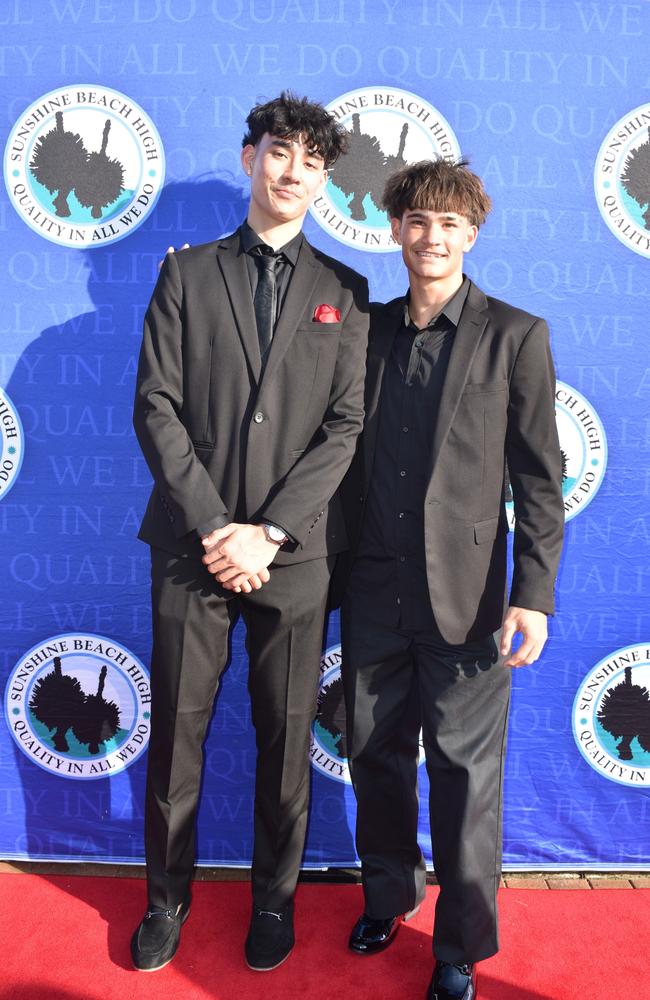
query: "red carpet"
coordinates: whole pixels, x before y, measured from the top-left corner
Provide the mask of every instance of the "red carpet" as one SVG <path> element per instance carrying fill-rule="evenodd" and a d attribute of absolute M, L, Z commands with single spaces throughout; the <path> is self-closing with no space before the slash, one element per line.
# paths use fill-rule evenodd
<path fill-rule="evenodd" d="M 436 891 L 432 888 L 417 918 L 402 927 L 390 950 L 371 958 L 355 957 L 346 951 L 347 934 L 361 907 L 361 888 L 354 886 L 301 885 L 296 908 L 297 945 L 284 966 L 266 974 L 252 973 L 244 966 L 242 950 L 249 914 L 249 886 L 244 883 L 196 882 L 191 916 L 183 931 L 181 946 L 172 964 L 156 974 L 135 973 L 130 964 L 128 940 L 144 909 L 144 882 L 127 879 L 9 874 L 0 876 L 3 904 L 0 937 L 0 997 L 4 1000 L 215 1000 L 335 1000 L 423 1000 L 431 969 L 430 930 Z M 650 890 L 502 890 L 501 894 L 502 952 L 479 966 L 479 1000 L 566 1000 L 584 996 L 592 1000 L 621 1000 L 650 996 L 645 954 L 650 922 Z"/>

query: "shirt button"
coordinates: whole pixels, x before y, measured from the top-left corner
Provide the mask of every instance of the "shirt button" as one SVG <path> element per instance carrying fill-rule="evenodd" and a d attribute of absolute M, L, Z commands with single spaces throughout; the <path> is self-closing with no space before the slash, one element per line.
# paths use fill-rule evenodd
<path fill-rule="evenodd" d="M 401 603 L 401 599 L 398 597 L 396 600 L 397 605 L 400 605 Z"/>
<path fill-rule="evenodd" d="M 399 561 L 402 563 L 404 563 L 406 561 L 406 557 L 402 555 L 402 556 L 399 557 Z"/>
<path fill-rule="evenodd" d="M 404 512 L 399 512 L 398 514 L 398 518 L 401 519 L 405 517 Z"/>
<path fill-rule="evenodd" d="M 406 475 L 406 471 L 402 470 L 400 472 L 400 477 L 405 477 Z"/>
<path fill-rule="evenodd" d="M 408 432 L 409 428 L 407 426 L 403 426 L 402 429 L 403 432 L 406 433 Z"/>
<path fill-rule="evenodd" d="M 253 418 L 255 423 L 259 424 L 263 422 L 264 418 L 264 414 L 260 411 L 259 411 L 255 413 Z"/>

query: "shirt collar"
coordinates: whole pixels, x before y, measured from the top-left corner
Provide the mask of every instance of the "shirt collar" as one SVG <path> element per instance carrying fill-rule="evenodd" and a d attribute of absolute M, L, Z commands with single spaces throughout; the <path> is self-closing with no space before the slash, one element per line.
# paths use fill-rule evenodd
<path fill-rule="evenodd" d="M 441 316 L 445 316 L 457 329 L 460 319 L 461 313 L 467 297 L 470 283 L 468 278 L 463 275 L 463 280 L 461 285 L 457 291 L 438 314 L 430 321 L 426 328 L 430 328 Z M 410 290 L 406 295 L 404 305 L 404 325 L 407 327 L 411 325 L 411 320 L 409 312 L 410 294 Z"/>
<path fill-rule="evenodd" d="M 264 247 L 268 246 L 257 234 L 245 220 L 240 227 L 240 251 L 249 254 L 257 247 Z M 295 237 L 282 247 L 275 251 L 278 254 L 282 253 L 289 263 L 294 266 L 297 262 L 300 249 L 304 238 L 301 231 Z"/>

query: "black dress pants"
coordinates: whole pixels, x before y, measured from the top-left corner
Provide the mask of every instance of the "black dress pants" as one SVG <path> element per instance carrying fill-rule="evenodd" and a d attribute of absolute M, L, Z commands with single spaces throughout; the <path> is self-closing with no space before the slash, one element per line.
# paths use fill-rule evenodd
<path fill-rule="evenodd" d="M 152 547 L 152 594 L 153 644 L 151 668 L 152 722 L 148 758 L 145 828 L 149 904 L 172 909 L 187 895 L 195 858 L 195 829 L 203 761 L 203 745 L 220 677 L 227 663 L 229 631 L 241 613 L 246 625 L 250 693 L 257 748 L 252 875 L 254 904 L 273 911 L 290 900 L 295 890 L 304 844 L 308 810 L 310 729 L 316 710 L 320 660 L 331 559 L 318 559 L 289 566 L 271 567 L 271 579 L 261 590 L 228 599 L 198 560 L 181 558 Z"/>
<path fill-rule="evenodd" d="M 379 919 L 407 912 L 425 895 L 425 868 L 417 840 L 418 801 L 417 777 L 421 725 L 430 787 L 430 822 L 435 871 L 440 885 L 433 939 L 435 957 L 453 963 L 476 962 L 498 951 L 496 896 L 501 870 L 502 779 L 511 673 L 498 655 L 498 635 L 452 647 L 435 631 L 409 631 L 387 627 L 372 619 L 363 608 L 348 600 L 342 612 L 343 661 L 350 769 L 357 800 L 357 850 L 360 857 L 367 915 Z"/>

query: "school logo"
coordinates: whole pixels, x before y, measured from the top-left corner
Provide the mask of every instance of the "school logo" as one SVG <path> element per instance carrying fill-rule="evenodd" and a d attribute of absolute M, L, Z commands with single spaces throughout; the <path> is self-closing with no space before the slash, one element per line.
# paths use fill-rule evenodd
<path fill-rule="evenodd" d="M 13 205 L 26 224 L 47 239 L 60 245 L 83 248 L 109 244 L 123 238 L 143 223 L 152 210 L 161 191 L 164 178 L 164 152 L 156 127 L 142 109 L 128 97 L 114 90 L 94 85 L 77 85 L 50 92 L 33 103 L 13 127 L 5 149 L 4 166 L 5 183 Z"/>
<path fill-rule="evenodd" d="M 391 173 L 409 163 L 441 156 L 455 162 L 460 156 L 459 144 L 447 121 L 436 108 L 418 96 L 400 89 L 389 87 L 374 87 L 354 90 L 336 98 L 326 108 L 349 132 L 349 150 L 330 170 L 330 177 L 324 190 L 311 207 L 312 215 L 328 234 L 348 246 L 374 252 L 400 250 L 391 235 L 388 217 L 380 205 L 384 186 Z"/>
<path fill-rule="evenodd" d="M 588 400 L 573 387 L 559 381 L 556 384 L 556 421 L 562 457 L 562 489 L 566 522 L 585 509 L 599 490 L 604 476 L 607 460 L 607 442 L 602 422 Z M 510 527 L 514 525 L 514 508 L 510 483 L 506 481 L 506 508 Z"/>
<path fill-rule="evenodd" d="M 650 258 L 650 103 L 633 109 L 614 125 L 602 143 L 596 161 L 594 179 L 596 197 L 601 214 L 608 227 L 621 242 L 640 255 Z"/>
<path fill-rule="evenodd" d="M 647 644 L 623 647 L 597 664 L 584 679 L 576 695 L 573 710 L 573 728 L 575 740 L 582 754 L 590 765 L 604 777 L 625 785 L 650 787 L 650 648 Z"/>
<path fill-rule="evenodd" d="M 337 645 L 327 650 L 321 658 L 320 669 L 320 683 L 317 712 L 312 728 L 312 737 L 310 755 L 313 767 L 319 772 L 335 780 L 351 784 L 351 780 L 348 765 L 348 751 L 346 739 L 346 723 L 343 684 L 341 673 L 341 646 Z M 420 741 L 420 765 L 424 760 L 424 749 Z"/>
<path fill-rule="evenodd" d="M 5 717 L 12 736 L 24 754 L 41 768 L 65 778 L 88 779 L 107 777 L 125 769 L 141 756 L 149 740 L 151 699 L 148 673 L 142 664 L 128 649 L 111 639 L 86 633 L 56 635 L 33 647 L 18 662 L 10 675 L 5 692 Z"/>
<path fill-rule="evenodd" d="M 14 484 L 21 468 L 24 452 L 24 436 L 21 422 L 18 413 L 9 397 L 0 389 L 0 501 L 5 497 Z"/>

